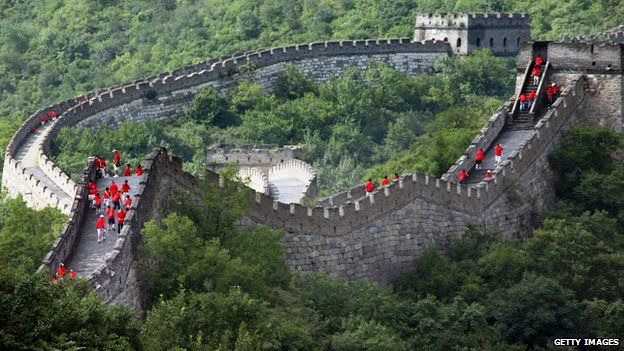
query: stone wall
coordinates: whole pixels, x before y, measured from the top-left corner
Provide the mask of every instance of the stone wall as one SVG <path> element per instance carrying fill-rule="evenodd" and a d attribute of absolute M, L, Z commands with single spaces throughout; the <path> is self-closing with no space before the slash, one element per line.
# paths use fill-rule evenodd
<path fill-rule="evenodd" d="M 214 145 L 209 148 L 207 152 L 207 168 L 218 173 L 228 164 L 235 164 L 240 167 L 254 167 L 258 168 L 267 174 L 270 168 L 278 163 L 300 158 L 301 154 L 301 150 L 299 146 L 287 145 L 280 147 L 276 145 L 265 145 L 256 147 L 248 146 L 237 148 L 232 145 L 220 145 Z"/>
<path fill-rule="evenodd" d="M 159 95 L 153 99 L 135 99 L 102 111 L 80 121 L 76 127 L 93 128 L 103 124 L 114 127 L 126 120 L 138 121 L 143 119 L 166 120 L 176 117 L 185 107 L 191 105 L 194 94 L 204 87 L 211 87 L 224 94 L 244 80 L 249 80 L 259 84 L 264 92 L 270 93 L 280 73 L 289 65 L 293 65 L 316 82 L 322 82 L 341 75 L 349 68 L 355 68 L 363 71 L 368 69 L 371 61 L 383 62 L 403 73 L 410 75 L 432 72 L 436 60 L 451 53 L 449 44 L 441 42 L 413 42 L 408 39 L 394 39 L 390 40 L 369 40 L 314 43 L 307 45 L 298 45 L 266 50 L 213 63 L 209 70 L 203 70 L 183 76 L 158 78 L 149 84 Z"/>
<path fill-rule="evenodd" d="M 238 177 L 249 187 L 256 191 L 267 195 L 272 196 L 269 187 L 269 183 L 268 178 L 265 172 L 258 168 L 252 167 L 241 167 L 238 172 Z"/>

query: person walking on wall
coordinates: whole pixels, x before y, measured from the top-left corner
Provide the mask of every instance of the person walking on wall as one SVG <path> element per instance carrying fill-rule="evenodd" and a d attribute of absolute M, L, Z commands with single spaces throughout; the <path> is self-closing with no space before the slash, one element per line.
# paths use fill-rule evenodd
<path fill-rule="evenodd" d="M 121 196 L 119 192 L 116 192 L 112 194 L 113 209 L 115 210 L 119 210 L 121 208 L 120 204 Z"/>
<path fill-rule="evenodd" d="M 368 181 L 365 185 L 366 194 L 367 196 L 371 195 L 374 190 L 374 184 L 371 178 L 370 177 Z"/>
<path fill-rule="evenodd" d="M 130 166 L 130 164 L 127 164 L 124 170 L 123 176 L 128 177 L 132 175 L 132 170 Z"/>
<path fill-rule="evenodd" d="M 484 152 L 483 149 L 478 149 L 475 153 L 475 169 L 479 170 L 483 167 L 481 165 L 483 161 L 484 156 Z"/>
<path fill-rule="evenodd" d="M 389 184 L 389 180 L 387 175 L 385 175 L 382 180 L 381 182 L 381 186 L 383 187 L 387 187 Z"/>
<path fill-rule="evenodd" d="M 554 101 L 554 95 L 553 88 L 550 84 L 547 88 L 546 92 L 547 100 L 547 105 L 549 109 L 552 105 Z"/>
<path fill-rule="evenodd" d="M 465 181 L 469 175 L 465 170 L 466 169 L 461 169 L 458 176 L 459 182 L 459 184 L 463 186 Z"/>
<path fill-rule="evenodd" d="M 543 61 L 543 57 L 542 59 L 541 55 L 537 55 L 537 56 L 534 61 L 535 63 L 535 67 L 537 67 L 541 69 L 541 68 Z"/>
<path fill-rule="evenodd" d="M 60 263 L 60 264 L 56 272 L 56 275 L 57 279 L 61 279 L 65 276 L 67 271 L 65 266 L 64 263 Z"/>
<path fill-rule="evenodd" d="M 400 174 L 396 173 L 394 175 L 393 181 L 399 181 L 399 175 Z"/>
<path fill-rule="evenodd" d="M 492 176 L 492 174 L 490 170 L 487 170 L 485 177 L 486 182 L 487 181 L 491 180 Z"/>
<path fill-rule="evenodd" d="M 105 240 L 105 224 L 104 215 L 100 215 L 96 223 L 97 236 L 98 240 L 97 242 L 99 243 L 103 240 Z"/>
<path fill-rule="evenodd" d="M 100 157 L 100 170 L 103 178 L 108 178 L 107 170 L 106 167 L 107 167 L 106 160 L 103 156 L 101 159 Z"/>
<path fill-rule="evenodd" d="M 126 195 L 125 201 L 124 202 L 124 206 L 127 212 L 128 211 L 132 208 L 132 201 L 129 195 Z"/>
<path fill-rule="evenodd" d="M 70 281 L 71 281 L 75 280 L 76 276 L 76 273 L 74 269 L 71 269 L 70 272 L 69 277 Z"/>
<path fill-rule="evenodd" d="M 122 207 L 117 213 L 117 225 L 118 223 L 117 230 L 117 231 L 118 236 L 123 228 L 125 219 L 127 213 Z"/>
<path fill-rule="evenodd" d="M 135 175 L 137 176 L 141 176 L 143 174 L 143 170 L 141 164 L 138 164 L 136 169 L 135 170 Z"/>
<path fill-rule="evenodd" d="M 115 212 L 113 208 L 109 206 L 108 206 L 106 210 L 106 216 L 108 220 L 106 231 L 114 230 L 115 220 Z"/>
<path fill-rule="evenodd" d="M 109 187 L 106 187 L 103 193 L 104 202 L 104 206 L 107 207 L 111 205 L 111 192 Z"/>
<path fill-rule="evenodd" d="M 124 181 L 121 186 L 121 195 L 125 195 L 124 194 L 129 192 L 131 188 L 130 187 L 127 180 L 124 180 Z"/>
<path fill-rule="evenodd" d="M 495 164 L 498 165 L 500 164 L 502 157 L 503 148 L 502 144 L 498 144 L 495 148 Z"/>
<path fill-rule="evenodd" d="M 530 108 L 532 108 L 535 102 L 537 95 L 535 91 L 531 91 L 531 92 L 528 96 L 529 109 Z"/>
<path fill-rule="evenodd" d="M 524 111 L 524 110 L 528 109 L 528 100 L 526 94 L 522 93 L 521 93 L 519 97 L 520 111 Z"/>
<path fill-rule="evenodd" d="M 541 73 L 540 69 L 538 67 L 534 67 L 531 74 L 533 78 L 533 85 L 537 85 L 536 86 L 539 84 L 539 80 Z"/>
<path fill-rule="evenodd" d="M 93 200 L 93 206 L 98 214 L 102 213 L 101 212 L 102 199 L 101 198 L 98 192 L 96 192 L 96 193 Z"/>

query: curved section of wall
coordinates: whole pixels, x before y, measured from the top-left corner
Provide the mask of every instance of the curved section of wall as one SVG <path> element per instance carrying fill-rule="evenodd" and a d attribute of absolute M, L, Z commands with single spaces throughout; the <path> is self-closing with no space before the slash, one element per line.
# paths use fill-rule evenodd
<path fill-rule="evenodd" d="M 265 173 L 258 168 L 248 167 L 243 167 L 238 172 L 238 176 L 246 185 L 254 190 L 254 191 L 271 196 L 269 189 L 269 182 L 267 177 Z"/>
<path fill-rule="evenodd" d="M 316 197 L 317 189 L 317 175 L 311 165 L 301 160 L 294 159 L 284 162 L 282 162 L 270 168 L 268 174 L 268 179 L 270 182 L 274 182 L 279 179 L 294 179 L 305 185 L 301 191 L 301 195 L 300 198 L 306 198 L 313 199 Z"/>

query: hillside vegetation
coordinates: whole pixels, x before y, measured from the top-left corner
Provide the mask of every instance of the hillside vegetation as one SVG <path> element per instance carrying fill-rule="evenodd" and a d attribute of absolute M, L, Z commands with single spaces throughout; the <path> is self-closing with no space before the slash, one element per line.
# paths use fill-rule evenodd
<path fill-rule="evenodd" d="M 533 37 L 553 39 L 565 35 L 592 34 L 624 23 L 624 3 L 616 0 L 585 1 L 575 0 L 564 2 L 553 0 L 433 0 L 236 0 L 230 1 L 208 0 L 37 0 L 33 1 L 0 1 L 0 125 L 0 149 L 4 149 L 10 137 L 21 121 L 42 106 L 92 90 L 170 70 L 213 57 L 285 44 L 323 40 L 392 37 L 411 37 L 415 12 L 468 12 L 505 11 L 526 12 L 532 15 Z"/>

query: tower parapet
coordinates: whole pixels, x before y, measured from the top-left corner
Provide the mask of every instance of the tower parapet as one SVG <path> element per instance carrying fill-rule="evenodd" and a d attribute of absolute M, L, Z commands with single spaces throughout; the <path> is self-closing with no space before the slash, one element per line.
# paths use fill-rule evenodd
<path fill-rule="evenodd" d="M 432 39 L 438 41 L 448 42 L 451 46 L 454 53 L 461 54 L 467 54 L 474 50 L 489 48 L 495 55 L 508 56 L 517 54 L 520 48 L 521 43 L 531 40 L 530 31 L 530 16 L 526 14 L 500 13 L 494 13 L 490 14 L 478 13 L 469 14 L 465 13 L 454 14 L 448 13 L 421 13 L 416 16 L 414 39 L 419 41 Z"/>

